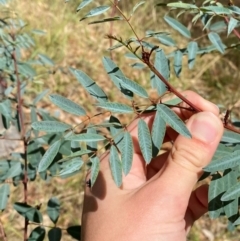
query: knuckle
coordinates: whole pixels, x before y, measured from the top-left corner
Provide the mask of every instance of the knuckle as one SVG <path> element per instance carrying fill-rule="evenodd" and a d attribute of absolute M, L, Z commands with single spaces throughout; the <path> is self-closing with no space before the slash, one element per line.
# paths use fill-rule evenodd
<path fill-rule="evenodd" d="M 173 147 L 170 153 L 170 157 L 173 162 L 186 168 L 192 170 L 190 171 L 195 171 L 201 169 L 204 165 L 203 161 L 204 161 L 203 152 L 198 150 L 202 148 L 196 147 L 191 147 L 184 145 L 178 146 L 178 145 Z"/>

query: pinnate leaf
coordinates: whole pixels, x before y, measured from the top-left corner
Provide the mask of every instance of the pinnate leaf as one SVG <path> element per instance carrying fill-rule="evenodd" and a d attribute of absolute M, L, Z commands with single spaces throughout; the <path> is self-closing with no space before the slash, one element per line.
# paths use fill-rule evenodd
<path fill-rule="evenodd" d="M 209 39 L 216 48 L 218 50 L 222 53 L 224 53 L 225 50 L 225 46 L 224 46 L 220 37 L 217 33 L 213 32 L 210 32 L 208 35 L 208 37 Z"/>
<path fill-rule="evenodd" d="M 146 1 L 141 1 L 136 4 L 135 5 L 133 8 L 131 15 L 133 15 L 138 8 L 142 5 L 145 4 Z"/>
<path fill-rule="evenodd" d="M 234 144 L 240 143 L 240 134 L 236 133 L 235 133 L 231 131 L 224 130 L 223 136 L 222 137 L 221 142 L 233 143 Z"/>
<path fill-rule="evenodd" d="M 157 156 L 157 154 L 158 154 L 164 139 L 165 134 L 166 130 L 166 123 L 162 117 L 161 116 L 159 112 L 160 111 L 157 111 L 153 122 L 151 133 L 152 137 L 153 151 L 153 157 Z"/>
<path fill-rule="evenodd" d="M 122 184 L 122 168 L 121 163 L 118 152 L 115 146 L 111 146 L 110 151 L 110 164 L 111 172 L 115 183 L 119 188 Z"/>
<path fill-rule="evenodd" d="M 46 232 L 44 227 L 39 226 L 34 229 L 32 231 L 28 239 L 28 241 L 43 241 L 45 237 Z"/>
<path fill-rule="evenodd" d="M 38 223 L 42 223 L 43 219 L 42 220 L 42 216 L 38 209 L 29 205 L 24 203 L 16 202 L 13 207 L 19 214 L 26 218 L 30 221 Z"/>
<path fill-rule="evenodd" d="M 145 89 L 137 83 L 131 80 L 126 77 L 122 76 L 116 76 L 120 82 L 120 84 L 122 84 L 125 88 L 130 90 L 134 93 L 144 98 L 148 98 L 148 95 Z"/>
<path fill-rule="evenodd" d="M 48 201 L 47 206 L 47 213 L 52 222 L 55 224 L 57 223 L 59 217 L 60 207 L 60 203 L 58 198 L 54 197 L 53 197 Z"/>
<path fill-rule="evenodd" d="M 179 77 L 180 74 L 182 70 L 182 60 L 183 54 L 181 50 L 178 50 L 174 51 L 174 70 L 177 77 Z"/>
<path fill-rule="evenodd" d="M 60 228 L 56 227 L 55 227 L 51 229 L 50 229 L 48 233 L 48 237 L 50 241 L 60 241 L 62 237 L 62 230 Z"/>
<path fill-rule="evenodd" d="M 222 201 L 226 201 L 233 200 L 240 197 L 240 182 L 237 182 L 237 183 L 228 189 L 224 194 L 221 199 Z"/>
<path fill-rule="evenodd" d="M 103 60 L 103 64 L 106 71 L 109 76 L 117 88 L 121 91 L 123 95 L 130 99 L 132 99 L 133 95 L 133 92 L 128 89 L 123 87 L 121 84 L 121 81 L 115 76 L 124 76 L 123 72 L 119 69 L 119 68 L 110 58 L 106 57 L 104 57 Z"/>
<path fill-rule="evenodd" d="M 79 171 L 83 165 L 84 163 L 82 159 L 78 157 L 77 157 L 65 162 L 64 164 L 64 168 L 60 171 L 59 176 L 61 177 L 66 175 L 73 174 Z M 75 153 L 73 153 L 73 155 L 78 155 Z"/>
<path fill-rule="evenodd" d="M 106 103 L 101 103 L 97 104 L 97 106 L 105 109 L 110 111 L 114 113 L 132 113 L 133 111 L 133 109 L 127 105 L 119 103 L 109 102 L 104 102 Z"/>
<path fill-rule="evenodd" d="M 169 61 L 168 60 L 165 55 L 163 50 L 161 49 L 159 50 L 157 50 L 156 53 L 154 65 L 155 67 L 166 80 L 168 80 L 170 75 Z M 153 73 L 152 74 L 151 78 L 152 82 L 152 88 L 156 88 L 159 95 L 160 95 L 164 94 L 167 90 L 167 88 L 165 84 Z"/>
<path fill-rule="evenodd" d="M 152 158 L 152 141 L 149 129 L 145 121 L 141 119 L 138 122 L 138 138 L 141 151 L 143 155 L 144 159 L 147 164 L 149 164 Z"/>
<path fill-rule="evenodd" d="M 81 21 L 87 18 L 99 15 L 105 12 L 110 9 L 110 6 L 101 6 L 97 7 L 93 9 L 89 12 L 81 19 L 79 20 Z"/>
<path fill-rule="evenodd" d="M 32 128 L 39 131 L 52 132 L 63 132 L 71 128 L 71 126 L 67 124 L 56 121 L 39 121 L 32 123 Z"/>
<path fill-rule="evenodd" d="M 227 35 L 229 35 L 238 24 L 239 21 L 236 19 L 232 17 L 231 17 L 229 22 L 228 25 L 228 30 Z"/>
<path fill-rule="evenodd" d="M 190 41 L 192 42 L 189 42 L 187 47 L 188 53 L 188 63 L 189 69 L 192 69 L 194 65 L 198 49 L 198 43 L 194 41 Z"/>
<path fill-rule="evenodd" d="M 191 134 L 187 128 L 184 122 L 179 118 L 177 114 L 168 107 L 162 104 L 158 104 L 157 107 L 157 112 L 159 112 L 159 114 L 165 121 L 168 124 L 176 131 L 180 134 L 186 137 L 191 138 Z"/>
<path fill-rule="evenodd" d="M 94 0 L 83 0 L 77 8 L 77 11 L 79 11 L 85 7 L 86 6 Z"/>
<path fill-rule="evenodd" d="M 74 102 L 62 96 L 54 94 L 55 95 L 50 95 L 50 100 L 56 105 L 65 111 L 78 116 L 82 116 L 86 115 L 86 111 L 80 106 Z"/>
<path fill-rule="evenodd" d="M 81 233 L 81 226 L 77 226 L 79 225 L 75 226 L 71 226 L 67 228 L 67 233 L 72 237 L 75 239 L 80 241 Z"/>
<path fill-rule="evenodd" d="M 132 138 L 129 132 L 124 132 L 123 141 L 121 148 L 121 154 L 122 166 L 124 174 L 127 175 L 129 172 L 132 166 L 133 156 L 133 143 Z"/>
<path fill-rule="evenodd" d="M 9 184 L 5 183 L 7 184 L 2 184 L 0 188 L 0 209 L 1 211 L 5 210 L 6 206 L 7 206 L 7 202 L 10 194 L 10 188 Z"/>
<path fill-rule="evenodd" d="M 42 172 L 46 170 L 51 164 L 58 152 L 61 145 L 61 140 L 56 141 L 53 145 L 52 144 L 49 148 L 45 153 L 42 158 L 39 164 L 38 168 L 38 172 Z"/>
<path fill-rule="evenodd" d="M 108 98 L 107 97 L 103 90 L 91 79 L 88 75 L 83 72 L 82 71 L 71 68 L 70 69 L 71 73 L 74 75 L 87 92 L 96 99 L 101 102 L 103 102 L 107 101 Z"/>
<path fill-rule="evenodd" d="M 204 170 L 210 172 L 214 172 L 222 170 L 226 170 L 226 169 L 235 167 L 239 165 L 240 163 L 240 150 L 237 150 L 223 157 L 213 161 L 208 166 L 204 168 Z"/>
<path fill-rule="evenodd" d="M 65 138 L 66 140 L 77 141 L 94 142 L 101 141 L 106 139 L 105 137 L 99 134 L 89 133 L 83 133 L 85 134 L 81 134 L 71 135 Z"/>
<path fill-rule="evenodd" d="M 91 186 L 93 186 L 97 178 L 100 168 L 100 161 L 98 157 L 96 156 L 93 158 L 91 158 L 91 164 L 92 162 L 91 169 Z"/>
<path fill-rule="evenodd" d="M 191 38 L 191 35 L 189 30 L 181 23 L 175 19 L 172 18 L 166 15 L 164 18 L 164 19 L 172 28 L 176 30 L 185 37 L 190 38 Z"/>

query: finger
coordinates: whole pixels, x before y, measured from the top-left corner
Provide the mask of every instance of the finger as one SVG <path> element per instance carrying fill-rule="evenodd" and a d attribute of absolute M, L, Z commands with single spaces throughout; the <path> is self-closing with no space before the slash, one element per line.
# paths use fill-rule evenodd
<path fill-rule="evenodd" d="M 186 125 L 192 134 L 192 139 L 190 139 L 180 135 L 177 138 L 163 167 L 149 185 L 154 185 L 156 188 L 159 187 L 161 195 L 169 195 L 171 191 L 172 198 L 177 200 L 183 205 L 187 206 L 188 200 L 194 186 L 202 172 L 202 168 L 210 162 L 221 138 L 223 131 L 222 121 L 213 114 L 209 112 L 201 112 L 191 117 Z"/>
<path fill-rule="evenodd" d="M 203 111 L 207 111 L 211 112 L 217 116 L 219 115 L 219 109 L 216 105 L 209 101 L 205 99 L 196 93 L 192 91 L 187 90 L 182 93 L 188 100 Z M 186 120 L 190 118 L 195 112 L 187 110 L 185 108 L 189 108 L 189 105 L 184 102 L 180 102 L 180 107 L 184 107 L 184 108 L 180 108 L 174 107 L 173 109 L 175 112 L 182 120 Z"/>
<path fill-rule="evenodd" d="M 194 222 L 198 219 L 208 211 L 208 185 L 204 185 L 199 187 L 195 190 L 192 193 L 189 200 L 188 210 L 187 210 L 185 219 L 186 223 L 186 230 L 189 231 Z"/>

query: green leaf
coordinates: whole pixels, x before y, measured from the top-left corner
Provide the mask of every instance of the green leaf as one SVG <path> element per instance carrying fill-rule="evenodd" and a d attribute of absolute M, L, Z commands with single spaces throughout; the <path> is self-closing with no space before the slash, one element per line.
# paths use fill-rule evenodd
<path fill-rule="evenodd" d="M 205 166 L 204 170 L 210 172 L 214 172 L 231 168 L 238 166 L 240 163 L 240 150 L 233 152 L 227 155 L 212 162 L 206 167 Z"/>
<path fill-rule="evenodd" d="M 182 70 L 182 60 L 183 54 L 181 50 L 178 50 L 174 51 L 174 70 L 177 77 L 179 77 L 180 74 Z"/>
<path fill-rule="evenodd" d="M 85 133 L 83 134 L 78 134 L 69 136 L 65 138 L 66 140 L 77 141 L 94 142 L 101 141 L 106 139 L 105 137 L 99 134 Z"/>
<path fill-rule="evenodd" d="M 189 42 L 187 47 L 188 55 L 188 63 L 189 69 L 192 69 L 194 65 L 198 50 L 198 43 L 194 41 L 190 41 L 192 42 Z"/>
<path fill-rule="evenodd" d="M 49 89 L 47 89 L 43 91 L 38 95 L 36 97 L 33 101 L 33 105 L 36 105 L 49 91 Z"/>
<path fill-rule="evenodd" d="M 0 188 L 0 209 L 1 211 L 5 210 L 6 206 L 7 206 L 7 202 L 10 194 L 10 188 L 9 184 L 2 184 Z"/>
<path fill-rule="evenodd" d="M 34 229 L 32 231 L 28 239 L 28 241 L 43 241 L 45 237 L 46 232 L 44 227 L 39 226 Z"/>
<path fill-rule="evenodd" d="M 114 113 L 133 113 L 133 109 L 127 105 L 119 103 L 110 102 L 107 102 L 103 103 L 97 104 L 97 106 L 105 109 L 110 111 Z"/>
<path fill-rule="evenodd" d="M 88 142 L 87 145 L 87 150 L 89 150 L 93 152 L 96 152 L 97 150 L 97 142 L 93 141 L 92 142 Z M 88 126 L 89 128 L 87 129 L 87 133 L 90 134 L 97 134 L 97 132 L 94 128 L 90 128 L 90 126 Z"/>
<path fill-rule="evenodd" d="M 48 233 L 48 237 L 50 241 L 60 241 L 62 237 L 62 230 L 60 228 L 56 227 L 55 227 L 51 229 L 50 229 Z"/>
<path fill-rule="evenodd" d="M 177 97 L 172 99 L 171 99 L 164 102 L 162 102 L 166 105 L 177 105 L 181 103 L 183 101 L 179 98 Z"/>
<path fill-rule="evenodd" d="M 225 142 L 235 144 L 240 143 L 240 134 L 236 133 L 235 133 L 231 131 L 224 130 L 223 136 L 222 137 L 221 142 Z"/>
<path fill-rule="evenodd" d="M 79 20 L 81 21 L 87 18 L 99 15 L 105 12 L 110 9 L 110 6 L 101 6 L 97 7 L 93 9 L 89 12 L 81 19 Z"/>
<path fill-rule="evenodd" d="M 91 167 L 91 186 L 93 186 L 97 178 L 100 168 L 100 161 L 98 157 L 96 155 L 95 157 L 90 159 L 92 164 Z"/>
<path fill-rule="evenodd" d="M 133 143 L 132 138 L 129 132 L 124 132 L 123 141 L 123 142 L 121 146 L 121 154 L 122 166 L 124 174 L 127 175 L 129 172 L 132 166 L 133 156 Z"/>
<path fill-rule="evenodd" d="M 67 228 L 67 232 L 70 236 L 79 241 L 80 241 L 81 235 L 81 226 L 77 226 L 79 225 L 76 226 L 72 226 Z"/>
<path fill-rule="evenodd" d="M 181 2 L 175 2 L 171 3 L 168 3 L 167 6 L 170 7 L 178 8 L 189 9 L 198 9 L 198 7 L 196 5 L 192 4 L 185 3 Z"/>
<path fill-rule="evenodd" d="M 226 215 L 230 221 L 234 222 L 238 216 L 238 199 L 235 199 L 231 202 L 225 203 L 223 207 Z M 226 191 L 227 190 L 237 183 L 238 173 L 237 169 L 232 169 L 234 170 L 229 169 L 224 172 L 224 176 L 226 176 L 226 182 L 224 182 L 225 186 Z"/>
<path fill-rule="evenodd" d="M 54 224 L 56 224 L 58 220 L 60 211 L 60 203 L 57 197 L 53 197 L 50 199 L 49 200 L 47 204 L 47 213 L 49 217 Z"/>
<path fill-rule="evenodd" d="M 67 124 L 56 121 L 39 121 L 32 123 L 32 128 L 39 131 L 52 132 L 63 132 L 71 128 L 71 126 Z"/>
<path fill-rule="evenodd" d="M 42 158 L 39 164 L 38 168 L 38 172 L 42 172 L 46 170 L 51 164 L 58 152 L 61 145 L 61 140 L 58 140 L 60 141 L 56 141 L 53 145 L 52 144 L 49 148 L 45 153 Z"/>
<path fill-rule="evenodd" d="M 102 102 L 106 102 L 108 99 L 106 95 L 102 89 L 87 75 L 83 72 L 79 70 L 77 70 L 70 68 L 71 73 L 73 74 L 85 89 L 88 93 L 99 101 Z"/>
<path fill-rule="evenodd" d="M 45 65 L 50 66 L 54 66 L 55 64 L 52 59 L 51 59 L 47 56 L 43 54 L 38 54 L 38 56 L 41 62 Z"/>
<path fill-rule="evenodd" d="M 240 197 L 240 182 L 237 182 L 237 183 L 228 189 L 224 194 L 221 199 L 222 201 L 226 201 L 233 200 Z"/>
<path fill-rule="evenodd" d="M 83 0 L 80 4 L 77 9 L 77 11 L 79 11 L 85 7 L 86 6 L 94 0 Z"/>
<path fill-rule="evenodd" d="M 117 65 L 109 58 L 107 57 L 103 57 L 103 64 L 106 71 L 109 76 L 117 88 L 121 91 L 123 95 L 130 99 L 132 99 L 133 95 L 133 92 L 125 88 L 121 85 L 121 81 L 116 77 L 116 75 L 119 76 L 124 76 L 124 75 Z"/>
<path fill-rule="evenodd" d="M 157 50 L 156 53 L 154 65 L 155 67 L 166 80 L 169 80 L 170 74 L 169 61 L 166 57 L 163 50 L 161 49 L 159 50 Z M 153 73 L 152 74 L 151 78 L 152 84 L 152 88 L 156 88 L 158 93 L 160 96 L 166 92 L 167 90 L 167 88 L 165 84 Z"/>
<path fill-rule="evenodd" d="M 19 161 L 16 162 L 16 163 L 11 166 L 6 175 L 8 179 L 9 178 L 12 178 L 17 176 L 21 174 L 23 170 L 23 166 L 21 162 Z"/>
<path fill-rule="evenodd" d="M 141 151 L 143 155 L 144 159 L 147 164 L 149 164 L 152 158 L 152 141 L 149 129 L 145 121 L 141 119 L 140 119 L 138 123 L 138 138 Z"/>
<path fill-rule="evenodd" d="M 187 38 L 191 38 L 191 35 L 189 30 L 182 24 L 178 21 L 166 15 L 164 18 L 164 19 L 172 28 L 176 30 L 185 37 Z"/>
<path fill-rule="evenodd" d="M 227 34 L 229 37 L 229 35 L 235 28 L 238 24 L 239 21 L 236 19 L 232 17 L 231 17 L 229 22 L 228 25 L 228 30 Z"/>
<path fill-rule="evenodd" d="M 94 24 L 102 23 L 116 21 L 122 20 L 124 19 L 118 16 L 115 17 L 107 18 L 100 20 L 98 20 L 88 23 L 89 25 Z"/>
<path fill-rule="evenodd" d="M 111 146 L 110 151 L 110 159 L 109 157 L 111 172 L 115 183 L 119 188 L 122 184 L 122 170 L 121 161 L 120 161 L 118 152 L 115 146 Z"/>
<path fill-rule="evenodd" d="M 212 6 L 200 7 L 200 10 L 205 12 L 206 10 L 209 13 L 220 15 L 223 14 L 227 14 L 227 15 L 231 14 L 231 10 L 230 9 L 219 6 L 214 6 L 210 5 Z"/>
<path fill-rule="evenodd" d="M 163 142 L 166 130 L 166 123 L 162 117 L 161 116 L 158 110 L 155 115 L 155 117 L 153 123 L 151 132 L 153 148 L 153 157 L 156 157 L 159 152 L 160 149 Z"/>
<path fill-rule="evenodd" d="M 219 51 L 223 54 L 225 50 L 225 46 L 224 46 L 220 37 L 217 33 L 213 32 L 210 32 L 208 35 L 208 37 L 211 42 L 216 48 Z"/>
<path fill-rule="evenodd" d="M 219 20 L 221 21 L 218 21 L 214 23 L 210 26 L 209 30 L 213 32 L 220 32 L 218 33 L 225 31 L 227 29 L 227 25 L 224 20 Z"/>
<path fill-rule="evenodd" d="M 124 130 L 120 122 L 115 116 L 111 115 L 110 120 L 109 118 L 109 123 L 117 123 L 117 125 L 114 125 L 110 127 L 110 132 L 114 141 L 114 142 L 120 150 L 123 142 L 123 140 Z"/>
<path fill-rule="evenodd" d="M 79 116 L 84 116 L 86 115 L 86 111 L 80 106 L 74 102 L 62 96 L 58 95 L 54 94 L 56 95 L 51 95 L 49 96 L 51 101 L 56 105 L 62 109 L 63 110 L 69 113 Z"/>
<path fill-rule="evenodd" d="M 223 179 L 220 174 L 214 174 L 209 186 L 208 193 L 208 203 L 209 217 L 213 219 L 219 217 L 223 210 L 221 198 L 225 190 L 224 189 L 224 184 L 223 180 L 225 180 L 225 178 Z"/>
<path fill-rule="evenodd" d="M 64 164 L 64 168 L 60 171 L 59 175 L 60 177 L 70 174 L 72 174 L 80 170 L 84 163 L 82 159 L 78 157 L 75 158 L 69 161 L 66 161 Z"/>
<path fill-rule="evenodd" d="M 128 89 L 134 93 L 144 98 L 148 98 L 148 95 L 145 89 L 141 86 L 135 82 L 131 80 L 126 77 L 122 76 L 116 76 L 116 77 L 123 86 L 124 87 L 127 89 Z"/>
<path fill-rule="evenodd" d="M 157 107 L 157 111 L 158 111 L 160 116 L 164 119 L 164 121 L 168 124 L 176 131 L 180 134 L 186 137 L 191 138 L 191 134 L 187 128 L 184 122 L 179 118 L 177 114 L 168 107 L 163 104 L 158 104 Z"/>
<path fill-rule="evenodd" d="M 27 158 L 28 162 L 32 165 L 31 166 L 36 168 L 38 165 L 38 164 L 42 157 L 43 152 L 44 154 L 44 150 L 43 148 L 39 146 L 39 144 L 34 141 L 30 141 L 27 146 Z"/>
<path fill-rule="evenodd" d="M 176 42 L 170 37 L 166 35 L 157 35 L 156 37 L 163 45 L 170 46 L 176 46 Z"/>
<path fill-rule="evenodd" d="M 135 12 L 141 5 L 145 4 L 146 1 L 141 1 L 137 3 L 133 8 L 132 12 L 131 13 L 131 17 Z"/>
<path fill-rule="evenodd" d="M 24 203 L 16 202 L 13 206 L 16 211 L 21 215 L 26 218 L 30 221 L 38 223 L 42 223 L 43 219 L 42 220 L 42 216 L 38 209 L 29 205 Z"/>

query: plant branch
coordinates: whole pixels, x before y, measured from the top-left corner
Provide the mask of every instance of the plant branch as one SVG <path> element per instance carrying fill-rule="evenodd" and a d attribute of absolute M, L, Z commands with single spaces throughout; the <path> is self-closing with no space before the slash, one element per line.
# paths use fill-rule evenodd
<path fill-rule="evenodd" d="M 21 83 L 19 73 L 17 62 L 16 53 L 16 51 L 15 46 L 12 53 L 12 57 L 14 64 L 15 73 L 17 80 L 17 108 L 20 122 L 21 132 L 21 136 L 23 140 L 25 133 L 24 121 L 23 114 L 22 104 L 21 91 Z M 11 34 L 12 39 L 14 42 L 16 41 L 15 34 Z"/>
<path fill-rule="evenodd" d="M 111 17 L 115 17 L 114 16 L 116 12 L 116 6 L 118 6 L 118 0 L 114 0 L 114 5 L 112 7 Z M 114 20 L 113 22 L 112 20 L 110 24 L 109 35 L 112 35 L 113 31 Z M 113 42 L 111 38 L 110 37 L 109 42 L 110 48 L 113 46 Z M 113 61 L 113 54 L 111 50 L 110 53 L 110 57 Z"/>

